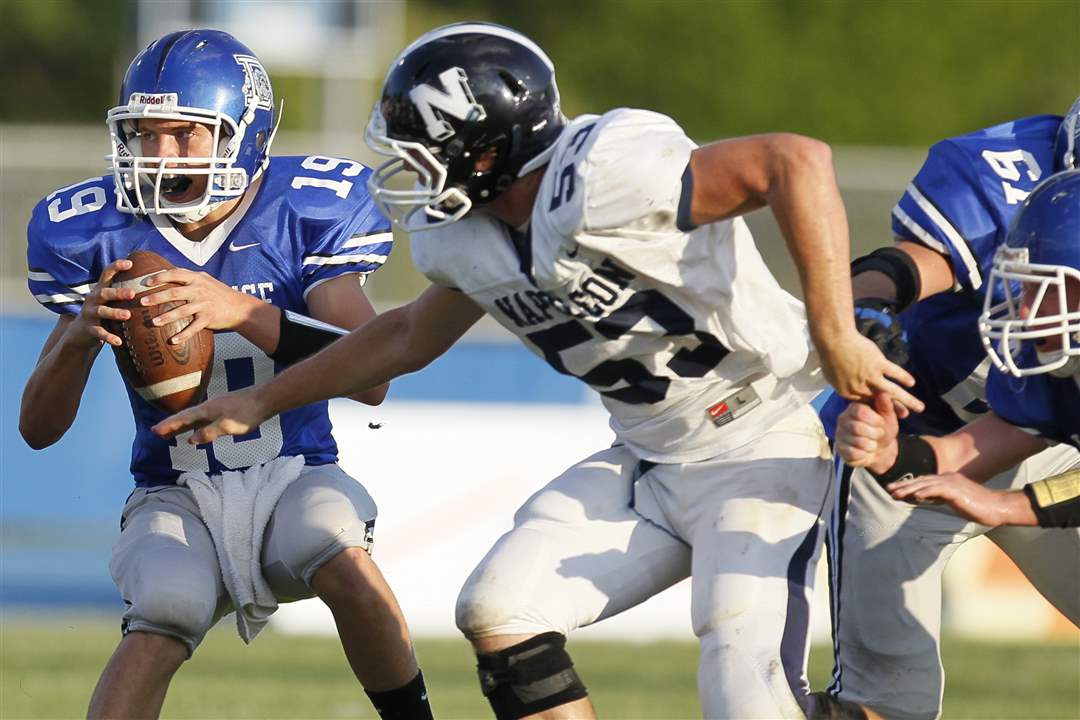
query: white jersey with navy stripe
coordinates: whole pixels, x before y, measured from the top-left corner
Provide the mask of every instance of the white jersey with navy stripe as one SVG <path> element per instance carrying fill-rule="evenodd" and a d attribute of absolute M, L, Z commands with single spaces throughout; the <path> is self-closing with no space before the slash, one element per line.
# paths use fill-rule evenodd
<path fill-rule="evenodd" d="M 367 193 L 365 182 L 371 170 L 351 160 L 311 156 L 307 157 L 274 157 L 255 187 L 248 191 L 235 211 L 200 243 L 187 240 L 168 220 L 158 216 L 137 216 L 118 212 L 112 176 L 92 178 L 51 193 L 35 207 L 28 229 L 28 283 L 31 293 L 45 307 L 61 315 L 77 313 L 106 265 L 139 249 L 156 252 L 177 267 L 207 273 L 235 289 L 300 314 L 307 314 L 307 294 L 322 282 L 347 274 L 365 275 L 381 267 L 393 246 L 389 222 L 378 212 Z M 305 455 L 309 464 L 325 464 L 337 459 L 325 402 L 300 408 L 265 422 L 256 433 L 194 447 L 181 440 L 164 441 L 148 429 L 167 415 L 128 389 L 136 424 L 131 467 L 138 485 L 170 484 L 185 470 L 216 472 L 263 463 L 279 455 Z M 211 396 L 265 381 L 281 368 L 250 342 L 235 332 L 217 332 L 211 383 L 208 392 Z"/>
<path fill-rule="evenodd" d="M 545 172 L 527 228 L 513 229 L 479 212 L 451 225 L 411 234 L 412 252 L 417 266 L 436 284 L 462 290 L 558 371 L 582 379 L 601 394 L 617 437 L 644 459 L 659 462 L 693 462 L 748 443 L 781 417 L 809 401 L 822 387 L 801 303 L 781 289 L 766 267 L 744 222 L 738 218 L 694 228 L 688 224 L 691 176 L 687 164 L 695 145 L 677 124 L 666 116 L 642 110 L 616 109 L 601 116 L 585 115 L 571 122 L 558 141 Z"/>

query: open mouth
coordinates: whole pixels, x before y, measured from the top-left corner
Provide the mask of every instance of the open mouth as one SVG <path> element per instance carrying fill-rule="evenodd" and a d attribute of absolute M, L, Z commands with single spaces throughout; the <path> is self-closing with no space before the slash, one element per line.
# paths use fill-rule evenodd
<path fill-rule="evenodd" d="M 165 175 L 161 180 L 160 186 L 162 197 L 171 202 L 179 202 L 190 198 L 186 197 L 191 189 L 193 184 L 192 178 L 187 175 Z"/>

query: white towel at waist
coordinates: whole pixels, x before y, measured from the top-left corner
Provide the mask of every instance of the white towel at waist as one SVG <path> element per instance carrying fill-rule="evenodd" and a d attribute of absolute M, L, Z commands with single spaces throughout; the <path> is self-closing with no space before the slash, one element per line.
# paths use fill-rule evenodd
<path fill-rule="evenodd" d="M 236 612 L 238 634 L 248 644 L 266 624 L 277 607 L 277 602 L 261 571 L 261 551 L 264 532 L 273 510 L 285 489 L 298 477 L 306 462 L 302 456 L 281 457 L 243 471 L 229 471 L 211 476 L 199 471 L 185 472 L 178 480 L 178 484 L 187 486 L 191 489 L 203 519 L 210 532 L 217 554 L 224 583 Z"/>

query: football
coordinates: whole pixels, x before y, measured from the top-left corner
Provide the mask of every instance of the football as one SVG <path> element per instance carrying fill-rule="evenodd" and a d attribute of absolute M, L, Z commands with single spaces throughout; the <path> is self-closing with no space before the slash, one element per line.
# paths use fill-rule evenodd
<path fill-rule="evenodd" d="M 162 287 L 152 287 L 152 276 L 174 266 L 158 254 L 147 251 L 135 251 L 127 257 L 133 264 L 130 269 L 114 276 L 112 287 L 127 287 L 137 290 L 133 300 L 110 303 L 114 307 L 131 310 L 128 321 L 107 321 L 107 329 L 122 339 L 123 345 L 113 348 L 120 372 L 133 390 L 145 400 L 161 410 L 175 412 L 197 403 L 204 397 L 212 368 L 214 340 L 212 331 L 204 329 L 182 344 L 169 344 L 168 340 L 186 327 L 190 319 L 157 327 L 152 319 L 183 303 L 171 302 L 153 306 L 141 306 L 139 300 Z"/>

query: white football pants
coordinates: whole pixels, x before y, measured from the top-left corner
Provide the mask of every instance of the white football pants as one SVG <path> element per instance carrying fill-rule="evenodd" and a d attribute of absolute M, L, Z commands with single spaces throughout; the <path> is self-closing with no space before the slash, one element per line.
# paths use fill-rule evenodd
<path fill-rule="evenodd" d="M 865 470 L 847 468 L 837 463 L 843 478 L 837 483 L 839 496 L 830 534 L 834 637 L 836 660 L 831 688 L 842 699 L 868 705 L 892 720 L 927 720 L 940 716 L 945 676 L 940 655 L 942 576 L 947 561 L 964 541 L 985 534 L 1012 559 L 1041 594 L 1074 623 L 1080 623 L 1080 529 L 1046 529 L 1034 527 L 1001 527 L 992 529 L 966 521 L 943 506 L 915 506 L 893 500 Z M 1028 483 L 1080 466 L 1080 452 L 1064 444 L 1044 451 L 987 483 L 994 488 L 1019 488 Z"/>
<path fill-rule="evenodd" d="M 816 415 L 807 407 L 793 414 L 747 446 L 701 463 L 663 465 L 641 462 L 622 446 L 604 450 L 578 463 L 529 499 L 516 514 L 514 528 L 499 539 L 467 580 L 457 603 L 457 623 L 468 638 L 553 631 L 565 634 L 628 609 L 692 574 L 692 624 L 701 646 L 698 686 L 704 713 L 707 718 L 801 718 L 807 689 L 805 674 L 813 577 L 832 495 L 828 447 Z"/>

